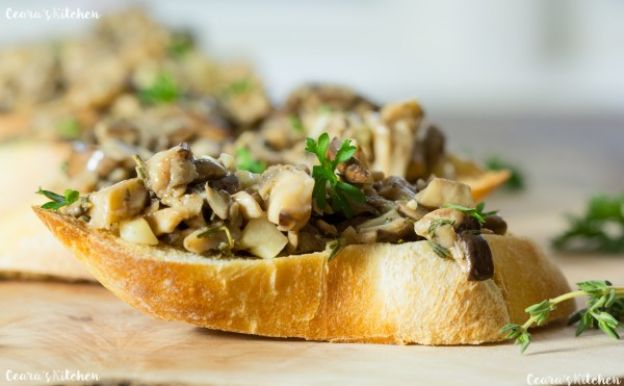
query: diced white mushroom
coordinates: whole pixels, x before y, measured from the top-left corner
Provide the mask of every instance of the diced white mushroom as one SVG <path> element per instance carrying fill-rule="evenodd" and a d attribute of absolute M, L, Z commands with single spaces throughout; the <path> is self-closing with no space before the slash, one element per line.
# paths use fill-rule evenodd
<path fill-rule="evenodd" d="M 216 190 L 210 187 L 208 183 L 205 185 L 206 197 L 208 204 L 215 214 L 220 218 L 224 220 L 228 218 L 229 210 L 229 199 L 227 195 Z"/>
<path fill-rule="evenodd" d="M 221 251 L 229 249 L 229 243 L 228 236 L 225 230 L 217 228 L 213 230 L 206 228 L 202 228 L 188 234 L 183 241 L 183 245 L 185 249 L 191 252 L 199 254 L 210 251 Z"/>
<path fill-rule="evenodd" d="M 173 232 L 178 225 L 183 221 L 197 216 L 201 211 L 203 203 L 202 198 L 198 193 L 184 195 L 180 198 L 175 200 L 175 206 L 160 209 L 148 215 L 147 219 L 156 235 L 159 235 Z"/>
<path fill-rule="evenodd" d="M 253 196 L 245 191 L 240 191 L 232 195 L 232 199 L 240 205 L 240 209 L 242 214 L 245 219 L 260 218 L 264 213 L 258 202 L 255 200 Z"/>
<path fill-rule="evenodd" d="M 289 231 L 297 231 L 304 227 L 310 218 L 312 207 L 312 193 L 314 186 L 314 179 L 305 172 L 294 167 L 284 166 L 269 168 L 263 177 L 267 176 L 260 193 L 268 202 L 267 209 L 267 216 L 268 220 L 277 225 L 280 230 Z"/>
<path fill-rule="evenodd" d="M 267 259 L 277 256 L 288 243 L 288 239 L 283 233 L 278 230 L 276 226 L 264 218 L 257 218 L 249 221 L 242 234 L 239 243 L 239 247 L 248 251 L 256 256 Z"/>
<path fill-rule="evenodd" d="M 426 187 L 416 195 L 416 200 L 419 204 L 429 208 L 437 208 L 441 207 L 445 204 L 452 204 L 459 205 L 471 208 L 475 206 L 470 187 L 468 185 L 454 181 L 440 178 L 433 178 Z"/>
<path fill-rule="evenodd" d="M 147 221 L 142 216 L 131 220 L 122 222 L 119 229 L 120 237 L 125 240 L 136 244 L 147 245 L 158 245 L 158 240 L 152 231 Z"/>
<path fill-rule="evenodd" d="M 148 195 L 146 189 L 141 180 L 137 178 L 122 181 L 111 186 L 103 189 L 90 195 L 89 199 L 92 205 L 89 213 L 90 217 L 90 226 L 97 228 L 110 228 L 115 224 L 123 220 L 129 219 L 140 213 L 144 208 L 146 204 Z"/>
<path fill-rule="evenodd" d="M 190 151 L 186 148 L 182 146 L 177 146 L 168 150 L 157 153 L 146 161 L 147 180 L 146 184 L 159 198 L 164 199 L 182 196 L 185 192 L 188 184 L 195 180 L 198 176 L 195 165 L 193 162 Z"/>

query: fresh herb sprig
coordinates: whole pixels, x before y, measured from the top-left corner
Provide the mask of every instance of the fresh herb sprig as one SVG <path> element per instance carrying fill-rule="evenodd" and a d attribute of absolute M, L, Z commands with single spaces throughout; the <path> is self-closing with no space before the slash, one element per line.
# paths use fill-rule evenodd
<path fill-rule="evenodd" d="M 80 136 L 81 132 L 81 127 L 79 123 L 76 119 L 72 118 L 68 118 L 60 121 L 57 123 L 56 128 L 58 134 L 62 139 L 71 140 L 76 139 Z"/>
<path fill-rule="evenodd" d="M 43 195 L 52 201 L 44 203 L 41 207 L 44 209 L 50 209 L 56 211 L 65 206 L 71 205 L 76 202 L 79 198 L 79 192 L 71 189 L 66 189 L 63 194 L 63 195 L 39 188 L 36 193 Z"/>
<path fill-rule="evenodd" d="M 451 204 L 444 204 L 443 207 L 458 210 L 472 217 L 478 221 L 482 226 L 485 222 L 487 217 L 495 215 L 498 213 L 498 210 L 487 212 L 484 211 L 485 207 L 485 202 L 480 202 L 482 203 L 477 204 L 475 208 L 469 208 L 461 205 Z"/>
<path fill-rule="evenodd" d="M 232 96 L 245 94 L 253 89 L 254 85 L 253 81 L 249 78 L 242 78 L 232 82 L 225 86 L 223 90 L 223 96 L 227 98 Z"/>
<path fill-rule="evenodd" d="M 291 127 L 295 132 L 300 133 L 305 133 L 306 131 L 302 121 L 299 117 L 295 115 L 291 115 L 289 118 L 289 123 Z"/>
<path fill-rule="evenodd" d="M 556 249 L 564 251 L 577 252 L 624 253 L 624 194 L 617 196 L 611 197 L 604 195 L 597 195 L 589 201 L 584 216 L 569 216 L 569 225 L 568 229 L 553 239 L 552 245 Z"/>
<path fill-rule="evenodd" d="M 249 171 L 253 173 L 262 173 L 266 168 L 266 164 L 263 162 L 255 159 L 251 153 L 249 149 L 241 147 L 236 152 L 236 162 L 237 169 L 241 170 L 245 170 Z"/>
<path fill-rule="evenodd" d="M 320 164 L 313 167 L 312 173 L 315 183 L 313 190 L 313 197 L 317 206 L 321 211 L 328 207 L 327 197 L 329 197 L 329 203 L 332 209 L 337 212 L 341 212 L 348 218 L 353 217 L 352 203 L 364 203 L 365 197 L 359 188 L 342 180 L 335 172 L 338 165 L 347 161 L 353 157 L 356 152 L 357 148 L 351 144 L 350 139 L 345 139 L 332 159 L 329 158 L 328 151 L 330 144 L 330 136 L 326 133 L 322 133 L 316 141 L 312 138 L 306 138 L 306 151 L 315 155 Z"/>
<path fill-rule="evenodd" d="M 578 324 L 576 331 L 576 337 L 588 329 L 597 327 L 610 337 L 620 339 L 617 329 L 622 325 L 621 321 L 624 316 L 624 287 L 613 287 L 611 282 L 594 280 L 577 283 L 578 290 L 569 292 L 554 298 L 545 300 L 526 308 L 525 312 L 529 314 L 529 319 L 522 325 L 510 323 L 504 326 L 500 331 L 506 334 L 506 339 L 513 339 L 521 348 L 521 352 L 525 352 L 531 341 L 531 335 L 528 331 L 529 327 L 542 325 L 549 317 L 551 312 L 555 310 L 558 304 L 582 296 L 588 296 L 587 307 L 575 313 L 569 320 L 569 324 Z"/>
<path fill-rule="evenodd" d="M 168 73 L 159 73 L 152 84 L 140 90 L 139 95 L 140 99 L 145 103 L 150 104 L 157 104 L 170 103 L 176 101 L 181 97 L 181 93 L 173 78 Z"/>
<path fill-rule="evenodd" d="M 502 170 L 509 170 L 511 174 L 509 179 L 505 183 L 504 187 L 510 191 L 514 191 L 515 192 L 524 190 L 526 188 L 525 175 L 523 171 L 518 166 L 507 161 L 503 159 L 499 156 L 494 155 L 489 157 L 486 161 L 486 169 L 495 171 Z"/>

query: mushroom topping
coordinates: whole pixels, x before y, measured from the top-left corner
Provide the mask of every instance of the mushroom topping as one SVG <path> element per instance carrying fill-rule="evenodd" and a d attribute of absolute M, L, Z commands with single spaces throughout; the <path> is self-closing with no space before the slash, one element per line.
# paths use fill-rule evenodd
<path fill-rule="evenodd" d="M 147 245 L 158 245 L 158 240 L 152 231 L 149 224 L 144 218 L 139 217 L 132 220 L 122 222 L 119 229 L 120 237 L 125 240 L 136 244 Z"/>
<path fill-rule="evenodd" d="M 203 204 L 203 198 L 198 193 L 185 195 L 175 201 L 173 206 L 157 210 L 147 215 L 147 218 L 156 235 L 159 235 L 173 232 L 181 222 L 192 218 L 198 215 L 201 211 Z"/>
<path fill-rule="evenodd" d="M 146 167 L 147 177 L 146 185 L 152 191 L 161 199 L 180 197 L 185 193 L 188 184 L 198 178 L 198 174 L 189 149 L 185 146 L 181 145 L 168 150 L 157 153 L 153 156 L 145 163 Z"/>
<path fill-rule="evenodd" d="M 96 228 L 110 228 L 115 224 L 119 222 L 133 217 L 140 213 L 145 206 L 147 200 L 148 194 L 142 181 L 137 178 L 122 181 L 90 195 L 90 199 L 92 206 L 89 213 L 90 217 L 90 225 Z"/>
<path fill-rule="evenodd" d="M 375 232 L 377 236 L 377 240 L 389 242 L 403 240 L 408 236 L 412 227 L 411 222 L 399 214 L 396 209 L 393 209 L 380 216 L 364 222 L 355 228 L 361 233 Z"/>
<path fill-rule="evenodd" d="M 500 216 L 496 215 L 492 215 L 487 217 L 484 224 L 483 223 L 483 228 L 490 230 L 496 234 L 501 235 L 505 235 L 507 230 L 507 223 Z"/>
<path fill-rule="evenodd" d="M 425 135 L 424 142 L 424 156 L 427 168 L 429 173 L 431 173 L 439 162 L 444 154 L 445 150 L 445 138 L 443 133 L 435 126 L 429 126 Z"/>
<path fill-rule="evenodd" d="M 458 182 L 440 178 L 433 178 L 426 187 L 416 195 L 416 200 L 419 204 L 429 208 L 437 208 L 441 207 L 445 204 L 450 204 L 461 205 L 467 207 L 474 207 L 474 203 L 471 190 L 469 186 Z"/>
<path fill-rule="evenodd" d="M 266 178 L 259 192 L 261 196 L 267 203 L 267 217 L 269 221 L 277 225 L 280 230 L 289 231 L 296 231 L 302 229 L 310 218 L 312 207 L 312 193 L 314 186 L 314 179 L 304 171 L 291 166 L 280 166 L 276 167 L 272 167 L 262 176 Z"/>
<path fill-rule="evenodd" d="M 454 229 L 464 222 L 465 216 L 461 211 L 449 208 L 442 208 L 430 212 L 424 216 L 414 224 L 414 230 L 416 234 L 429 240 L 434 240 L 438 242 L 446 248 L 451 248 L 456 239 Z"/>
<path fill-rule="evenodd" d="M 206 197 L 208 204 L 215 214 L 215 215 L 224 220 L 228 218 L 229 210 L 229 197 L 225 193 L 212 188 L 208 183 L 205 185 Z"/>
<path fill-rule="evenodd" d="M 262 217 L 264 213 L 262 209 L 259 204 L 253 196 L 245 191 L 240 191 L 232 195 L 233 200 L 240 205 L 240 210 L 242 214 L 245 219 L 249 219 Z"/>
<path fill-rule="evenodd" d="M 217 226 L 219 227 L 207 228 L 201 228 L 194 231 L 189 234 L 184 238 L 183 243 L 184 248 L 189 251 L 200 254 L 210 251 L 216 251 L 229 252 L 232 246 L 229 231 L 225 226 Z"/>
<path fill-rule="evenodd" d="M 493 277 L 494 269 L 492 254 L 487 241 L 480 235 L 469 232 L 464 232 L 459 235 L 460 245 L 465 257 L 467 265 L 466 268 L 468 272 L 468 281 L 481 281 L 489 279 Z"/>
<path fill-rule="evenodd" d="M 405 200 L 411 200 L 416 195 L 415 188 L 403 178 L 394 176 L 390 176 L 376 183 L 375 187 L 380 195 L 385 198 L 392 201 Z"/>
<path fill-rule="evenodd" d="M 256 256 L 266 259 L 276 257 L 288 243 L 288 238 L 283 233 L 279 231 L 275 225 L 263 218 L 259 218 L 250 220 L 242 233 L 239 243 L 240 248 L 247 250 Z"/>
<path fill-rule="evenodd" d="M 197 181 L 202 182 L 208 180 L 220 179 L 226 176 L 226 170 L 224 166 L 217 160 L 212 157 L 208 156 L 203 156 L 194 160 L 194 164 L 198 175 Z"/>

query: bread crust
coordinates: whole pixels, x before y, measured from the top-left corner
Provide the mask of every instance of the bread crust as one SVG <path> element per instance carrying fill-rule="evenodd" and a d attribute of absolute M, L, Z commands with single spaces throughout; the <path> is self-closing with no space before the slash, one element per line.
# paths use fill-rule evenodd
<path fill-rule="evenodd" d="M 494 256 L 495 274 L 494 279 L 477 282 L 467 281 L 465 274 L 454 261 L 437 257 L 426 242 L 395 244 L 349 245 L 329 262 L 325 252 L 263 260 L 238 258 L 228 259 L 206 258 L 170 248 L 144 247 L 128 243 L 107 232 L 89 229 L 84 222 L 51 211 L 34 208 L 38 216 L 61 241 L 72 250 L 102 284 L 126 302 L 145 313 L 168 320 L 181 320 L 197 326 L 220 330 L 276 337 L 296 337 L 312 340 L 426 344 L 435 345 L 477 344 L 502 340 L 499 328 L 509 322 L 520 323 L 525 320 L 524 307 L 567 291 L 569 287 L 561 272 L 530 241 L 512 236 L 486 235 Z M 572 302 L 561 305 L 553 314 L 551 320 L 562 318 L 574 310 Z"/>

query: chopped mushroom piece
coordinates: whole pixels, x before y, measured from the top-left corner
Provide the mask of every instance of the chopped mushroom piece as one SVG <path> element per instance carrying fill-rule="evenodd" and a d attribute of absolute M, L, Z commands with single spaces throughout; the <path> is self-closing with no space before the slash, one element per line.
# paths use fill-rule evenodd
<path fill-rule="evenodd" d="M 261 196 L 268 202 L 267 209 L 268 220 L 277 225 L 280 230 L 289 231 L 297 231 L 304 227 L 310 218 L 312 207 L 312 193 L 314 185 L 314 179 L 304 171 L 294 167 L 282 166 L 280 167 L 271 167 L 263 176 L 268 176 L 264 182 L 263 187 L 260 192 Z"/>
<path fill-rule="evenodd" d="M 140 213 L 144 208 L 146 204 L 148 195 L 146 189 L 141 180 L 137 178 L 122 181 L 111 186 L 103 189 L 90 195 L 90 200 L 92 204 L 89 214 L 91 218 L 90 225 L 96 228 L 110 228 L 115 224 L 119 222 L 133 217 Z"/>
<path fill-rule="evenodd" d="M 211 180 L 223 178 L 226 174 L 226 170 L 224 166 L 217 160 L 212 157 L 208 156 L 203 156 L 194 160 L 195 167 L 198 175 L 197 181 L 202 182 L 207 180 Z"/>
<path fill-rule="evenodd" d="M 158 245 L 158 240 L 152 231 L 147 221 L 142 216 L 131 220 L 122 222 L 119 230 L 121 238 L 132 243 L 144 245 Z"/>
<path fill-rule="evenodd" d="M 440 178 L 434 178 L 429 183 L 425 189 L 417 193 L 416 200 L 419 204 L 429 208 L 437 208 L 441 207 L 445 204 L 452 204 L 459 205 L 471 208 L 475 206 L 472 196 L 471 190 L 469 186 L 458 182 Z"/>
<path fill-rule="evenodd" d="M 184 238 L 183 243 L 184 248 L 189 251 L 194 253 L 201 254 L 210 251 L 226 251 L 230 248 L 227 234 L 224 225 L 223 227 L 209 228 L 201 228 L 194 231 L 189 234 Z"/>
<path fill-rule="evenodd" d="M 208 183 L 205 185 L 206 197 L 208 204 L 215 214 L 220 218 L 224 220 L 228 218 L 229 210 L 229 199 L 227 195 L 222 193 L 215 189 L 211 188 Z"/>
<path fill-rule="evenodd" d="M 173 198 L 182 196 L 185 192 L 188 184 L 198 178 L 198 174 L 189 149 L 184 146 L 177 146 L 171 149 L 157 153 L 146 161 L 147 177 L 146 185 L 151 190 L 161 199 Z"/>
<path fill-rule="evenodd" d="M 147 215 L 147 218 L 155 234 L 159 235 L 173 232 L 181 222 L 192 218 L 198 215 L 201 211 L 203 203 L 202 197 L 198 194 L 187 194 L 179 199 L 175 206 L 160 209 Z"/>
<path fill-rule="evenodd" d="M 243 216 L 247 219 L 257 218 L 261 217 L 264 213 L 258 202 L 254 198 L 253 196 L 245 191 L 240 191 L 232 195 L 232 199 L 240 205 L 240 209 Z"/>
<path fill-rule="evenodd" d="M 277 256 L 288 243 L 288 239 L 283 233 L 279 231 L 275 225 L 263 218 L 251 219 L 243 231 L 239 244 L 240 247 L 247 250 L 256 256 L 267 259 Z"/>
<path fill-rule="evenodd" d="M 468 273 L 468 281 L 481 281 L 489 279 L 493 277 L 494 269 L 492 254 L 487 241 L 480 235 L 469 232 L 464 232 L 459 235 L 460 241 L 460 245 L 465 257 L 465 268 Z"/>

